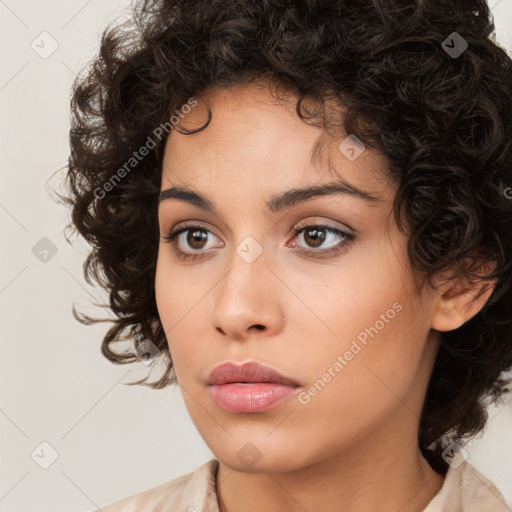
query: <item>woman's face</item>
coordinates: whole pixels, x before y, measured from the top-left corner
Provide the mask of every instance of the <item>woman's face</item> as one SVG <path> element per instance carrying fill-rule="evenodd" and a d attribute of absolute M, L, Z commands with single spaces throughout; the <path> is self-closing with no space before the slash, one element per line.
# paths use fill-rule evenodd
<path fill-rule="evenodd" d="M 263 89 L 245 85 L 229 90 L 210 90 L 207 97 L 213 116 L 208 128 L 187 137 L 172 129 L 166 146 L 161 185 L 162 191 L 175 187 L 186 188 L 208 199 L 211 209 L 203 208 L 193 197 L 168 193 L 159 206 L 160 242 L 156 276 L 156 301 L 186 406 L 198 430 L 216 457 L 229 467 L 242 471 L 289 471 L 341 454 L 388 451 L 408 443 L 417 449 L 417 426 L 438 340 L 431 332 L 432 296 L 426 289 L 419 291 L 406 252 L 406 237 L 399 232 L 391 209 L 397 186 L 386 177 L 387 160 L 369 148 L 361 152 L 347 137 L 318 139 L 325 132 L 300 120 L 295 112 L 295 99 L 285 106 L 279 104 Z M 215 366 L 230 361 L 237 363 L 254 361 L 270 367 L 298 383 L 285 397 L 267 409 L 256 406 L 254 412 L 227 409 L 214 400 L 208 379 Z M 341 185 L 342 181 L 365 194 L 333 192 L 321 195 L 291 193 L 292 189 Z M 192 130 L 207 119 L 201 100 L 184 118 L 184 126 Z M 187 224 L 189 229 L 168 242 L 163 237 Z M 316 141 L 323 143 L 312 162 L 312 156 Z M 247 394 L 256 387 L 245 383 Z M 231 394 L 232 402 L 243 399 Z"/>

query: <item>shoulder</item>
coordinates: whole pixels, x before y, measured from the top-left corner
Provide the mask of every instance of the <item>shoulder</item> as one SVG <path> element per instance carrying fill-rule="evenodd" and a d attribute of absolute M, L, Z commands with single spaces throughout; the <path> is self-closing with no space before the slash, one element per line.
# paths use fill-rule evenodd
<path fill-rule="evenodd" d="M 160 485 L 121 500 L 97 510 L 96 512 L 134 512 L 144 510 L 144 512 L 162 512 L 172 510 L 180 510 L 184 512 L 218 512 L 215 482 L 218 465 L 217 459 L 213 459 L 193 471 Z"/>
<path fill-rule="evenodd" d="M 512 512 L 512 510 L 508 505 L 501 493 L 494 484 L 473 466 L 467 462 L 463 462 L 459 467 L 450 467 L 446 475 L 443 485 L 438 493 L 424 510 L 424 512 Z"/>

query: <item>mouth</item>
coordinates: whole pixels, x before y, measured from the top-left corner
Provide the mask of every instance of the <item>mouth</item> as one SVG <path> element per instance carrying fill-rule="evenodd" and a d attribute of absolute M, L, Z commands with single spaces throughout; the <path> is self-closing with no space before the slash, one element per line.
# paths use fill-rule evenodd
<path fill-rule="evenodd" d="M 277 405 L 295 394 L 300 385 L 297 381 L 283 375 L 270 367 L 254 362 L 249 362 L 241 365 L 229 362 L 217 366 L 212 372 L 207 383 L 210 388 L 211 395 L 216 404 L 229 412 L 238 413 L 252 413 L 263 412 Z"/>

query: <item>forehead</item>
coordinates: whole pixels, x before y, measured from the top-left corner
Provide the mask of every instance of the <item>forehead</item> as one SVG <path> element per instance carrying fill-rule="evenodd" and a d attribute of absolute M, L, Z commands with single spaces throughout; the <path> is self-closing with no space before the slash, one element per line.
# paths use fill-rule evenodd
<path fill-rule="evenodd" d="M 267 86 L 256 83 L 239 85 L 227 88 L 211 88 L 197 98 L 197 105 L 184 115 L 176 130 L 172 130 L 167 141 L 163 165 L 162 188 L 168 187 L 168 180 L 200 186 L 213 183 L 242 186 L 242 180 L 251 187 L 263 188 L 300 182 L 306 184 L 325 181 L 340 176 L 356 186 L 366 186 L 376 192 L 382 191 L 389 185 L 388 162 L 385 156 L 374 150 L 360 148 L 353 136 L 328 134 L 324 129 L 307 123 L 299 117 L 296 110 L 297 98 L 289 93 L 279 91 L 279 100 L 272 95 Z M 211 112 L 211 120 L 207 127 L 193 135 L 183 135 L 178 130 L 182 127 L 188 130 L 195 130 L 205 125 L 208 119 L 208 108 Z"/>

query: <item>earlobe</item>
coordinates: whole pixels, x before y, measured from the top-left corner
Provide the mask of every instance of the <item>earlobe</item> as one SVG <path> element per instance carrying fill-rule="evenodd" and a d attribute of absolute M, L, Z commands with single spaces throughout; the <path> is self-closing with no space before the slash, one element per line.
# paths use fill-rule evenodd
<path fill-rule="evenodd" d="M 433 315 L 432 318 L 432 328 L 439 331 L 450 331 L 458 328 L 477 314 L 482 309 L 494 290 L 497 280 L 488 281 L 481 279 L 470 282 L 463 277 L 459 277 L 447 282 L 439 288 L 435 294 Z M 494 268 L 496 264 L 492 264 L 491 269 L 488 265 L 485 272 L 491 272 Z"/>

